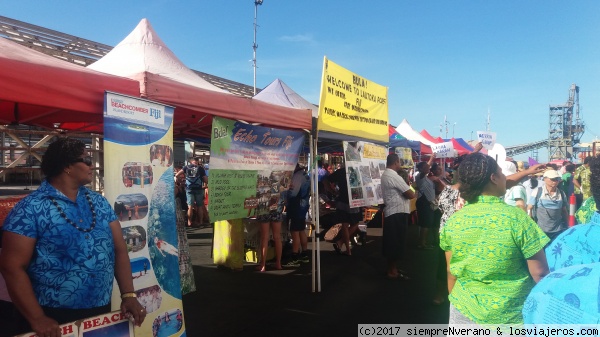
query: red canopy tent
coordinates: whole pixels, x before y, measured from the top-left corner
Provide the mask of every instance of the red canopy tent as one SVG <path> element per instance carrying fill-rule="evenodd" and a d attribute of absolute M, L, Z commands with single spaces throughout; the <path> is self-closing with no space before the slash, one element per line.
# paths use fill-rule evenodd
<path fill-rule="evenodd" d="M 211 115 L 285 128 L 311 129 L 311 112 L 307 110 L 283 107 L 230 94 L 196 87 L 159 75 L 147 72 L 142 73 L 135 77 L 127 78 L 79 66 L 33 50 L 0 37 L 0 110 L 0 124 L 23 124 L 44 127 L 50 129 L 59 129 L 103 133 L 103 107 L 105 90 L 136 97 L 142 97 L 175 106 L 174 137 L 210 137 Z"/>
<path fill-rule="evenodd" d="M 101 123 L 104 100 L 104 91 L 108 90 L 139 97 L 139 83 L 133 80 L 99 72 L 66 62 L 33 50 L 0 37 L 0 97 L 0 124 L 23 124 L 39 126 L 52 129 L 59 123 L 66 121 L 82 123 Z"/>
<path fill-rule="evenodd" d="M 436 144 L 442 143 L 445 141 L 440 137 L 434 137 L 428 133 L 424 128 L 420 133 L 421 135 L 432 142 Z"/>

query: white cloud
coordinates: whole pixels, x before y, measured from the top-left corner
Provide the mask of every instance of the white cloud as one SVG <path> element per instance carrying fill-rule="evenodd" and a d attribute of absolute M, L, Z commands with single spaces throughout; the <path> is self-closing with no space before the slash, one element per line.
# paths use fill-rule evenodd
<path fill-rule="evenodd" d="M 311 44 L 316 42 L 313 38 L 313 36 L 308 34 L 297 34 L 292 36 L 288 35 L 281 36 L 278 40 L 286 42 L 305 43 L 311 43 Z"/>

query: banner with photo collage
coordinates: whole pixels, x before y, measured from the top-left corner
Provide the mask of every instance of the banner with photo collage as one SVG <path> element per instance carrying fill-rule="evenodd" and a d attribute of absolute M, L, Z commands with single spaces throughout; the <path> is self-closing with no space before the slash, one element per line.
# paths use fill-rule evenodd
<path fill-rule="evenodd" d="M 61 337 L 77 337 L 100 336 L 125 337 L 134 337 L 134 325 L 120 310 L 105 314 L 88 318 L 73 322 L 60 325 L 61 333 Z M 34 331 L 14 337 L 37 337 L 38 335 Z"/>
<path fill-rule="evenodd" d="M 298 158 L 304 142 L 304 132 L 278 129 L 252 125 L 239 121 L 235 121 L 214 116 L 212 125 L 213 129 L 211 140 L 210 177 L 208 182 L 209 198 L 209 216 L 212 221 L 239 219 L 265 214 L 277 209 L 284 202 Z"/>
<path fill-rule="evenodd" d="M 113 206 L 122 227 L 122 233 L 128 248 L 135 291 L 139 301 L 148 313 L 142 327 L 136 327 L 135 335 L 148 336 L 185 336 L 185 328 L 183 320 L 182 293 L 180 280 L 178 231 L 176 225 L 173 160 L 173 107 L 150 101 L 108 92 L 105 96 L 104 119 L 104 184 L 105 196 Z M 117 310 L 121 302 L 118 287 L 115 280 L 112 301 L 113 310 Z"/>
<path fill-rule="evenodd" d="M 409 169 L 414 166 L 414 161 L 412 155 L 412 149 L 410 148 L 396 147 L 395 149 L 395 153 L 399 156 L 401 168 Z"/>
<path fill-rule="evenodd" d="M 344 141 L 343 144 L 350 208 L 377 205 L 383 203 L 383 197 L 381 187 L 381 174 L 385 171 L 388 152 L 386 147 L 363 141 L 351 142 Z"/>

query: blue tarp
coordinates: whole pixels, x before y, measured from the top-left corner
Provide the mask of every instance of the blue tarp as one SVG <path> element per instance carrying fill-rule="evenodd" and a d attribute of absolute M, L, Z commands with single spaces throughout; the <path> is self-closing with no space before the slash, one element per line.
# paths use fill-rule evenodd
<path fill-rule="evenodd" d="M 463 148 L 467 150 L 472 152 L 475 149 L 469 145 L 464 139 L 460 138 L 454 138 Z M 451 139 L 444 139 L 444 141 L 451 141 Z"/>
<path fill-rule="evenodd" d="M 398 147 L 410 148 L 415 151 L 420 151 L 421 147 L 421 143 L 417 141 L 412 141 L 405 139 L 398 139 L 390 138 L 390 142 L 389 145 L 391 148 Z"/>

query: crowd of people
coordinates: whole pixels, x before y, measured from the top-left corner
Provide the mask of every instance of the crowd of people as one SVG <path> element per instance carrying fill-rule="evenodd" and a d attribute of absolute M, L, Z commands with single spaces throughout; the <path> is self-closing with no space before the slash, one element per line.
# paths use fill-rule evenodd
<path fill-rule="evenodd" d="M 579 223 L 588 224 L 598 220 L 593 193 L 600 193 L 600 159 L 588 157 L 577 167 L 569 161 L 559 167 L 553 164 L 538 164 L 527 167 L 510 159 L 497 163 L 495 159 L 480 152 L 480 145 L 473 153 L 449 160 L 446 169 L 433 156 L 427 161 L 417 162 L 414 172 L 403 169 L 397 154 L 388 155 L 386 170 L 381 178 L 384 203 L 383 208 L 383 255 L 388 263 L 386 278 L 406 280 L 410 278 L 399 266 L 406 243 L 406 228 L 416 218 L 421 231 L 415 248 L 425 250 L 437 250 L 438 265 L 430 264 L 436 270 L 437 290 L 432 302 L 435 306 L 450 301 L 450 324 L 523 324 L 523 304 L 534 286 L 554 269 L 598 261 L 599 243 L 582 241 L 589 237 L 590 225 L 577 225 L 569 231 L 569 197 L 574 198 L 578 195 L 577 216 Z M 574 242 L 576 236 L 584 257 L 561 253 L 566 241 Z M 551 324 L 546 317 L 532 322 Z M 553 255 L 550 267 L 547 257 Z M 411 211 L 411 199 L 416 206 Z M 596 180 L 598 190 L 593 192 Z"/>
<path fill-rule="evenodd" d="M 600 158 L 586 157 L 580 166 L 566 161 L 560 167 L 550 164 L 525 165 L 509 160 L 500 162 L 482 153 L 480 144 L 473 153 L 442 162 L 433 155 L 415 165 L 414 172 L 405 167 L 397 154 L 389 154 L 381 176 L 382 214 L 382 255 L 386 262 L 385 279 L 409 281 L 410 277 L 400 266 L 407 248 L 407 227 L 415 223 L 420 229 L 416 249 L 435 250 L 439 263 L 434 265 L 438 288 L 431 302 L 437 306 L 450 301 L 450 324 L 523 324 L 523 305 L 534 287 L 549 273 L 576 265 L 589 264 L 600 260 L 600 243 L 586 241 L 600 223 L 594 196 L 600 194 Z M 16 206 L 4 223 L 0 268 L 18 314 L 18 331 L 33 331 L 44 336 L 59 336 L 59 324 L 109 311 L 113 276 L 122 292 L 121 309 L 139 325 L 150 310 L 148 299 L 151 294 L 134 292 L 131 269 L 117 214 L 102 196 L 83 187 L 91 180 L 91 163 L 80 140 L 63 138 L 50 145 L 43 157 L 42 168 L 47 178 L 38 189 Z M 307 215 L 310 203 L 311 181 L 305 168 L 298 164 L 276 208 L 256 218 L 261 232 L 259 271 L 265 272 L 270 232 L 277 238 L 285 217 L 292 237 L 291 252 L 287 263 L 282 263 L 282 241 L 275 240 L 275 268 L 308 262 Z M 336 226 L 336 235 L 330 239 L 337 254 L 351 256 L 363 214 L 360 208 L 350 207 L 346 169 L 319 163 L 317 173 L 321 236 Z M 188 165 L 175 170 L 175 192 L 178 210 L 187 203 L 187 227 L 198 221 L 205 221 L 205 189 L 208 178 L 203 166 L 193 158 Z M 58 263 L 49 271 L 46 260 L 66 261 L 72 245 L 65 242 L 77 242 L 83 261 L 101 253 L 111 259 L 93 259 L 97 263 L 77 265 Z M 187 252 L 180 261 L 181 275 L 189 275 L 183 293 L 195 290 L 191 262 Z M 569 229 L 569 198 L 575 199 L 579 225 Z M 186 220 L 183 211 L 178 211 L 177 222 L 180 236 L 185 235 Z M 77 283 L 62 283 L 60 278 L 49 275 L 80 275 Z M 584 247 L 577 253 L 561 254 L 562 249 L 575 243 Z M 185 249 L 188 241 L 181 237 L 178 247 Z M 90 240 L 104 243 L 88 248 Z M 92 280 L 81 275 L 96 275 Z M 56 240 L 67 235 L 69 240 Z M 57 223 L 49 218 L 65 220 Z M 529 316 L 535 323 L 535 314 Z"/>

